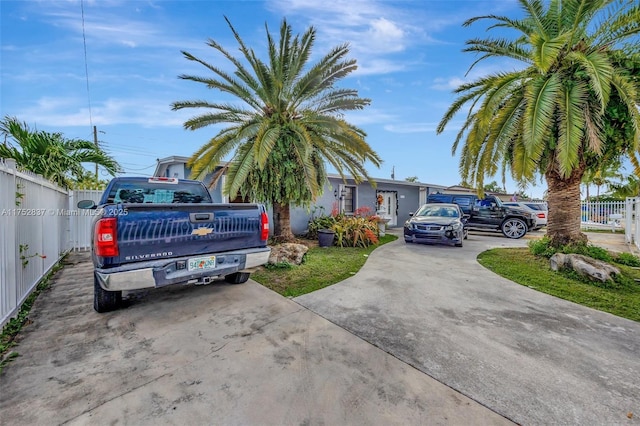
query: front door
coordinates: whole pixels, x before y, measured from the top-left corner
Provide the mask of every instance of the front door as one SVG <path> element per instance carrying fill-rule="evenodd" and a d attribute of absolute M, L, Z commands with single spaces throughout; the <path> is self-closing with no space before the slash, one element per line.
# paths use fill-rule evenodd
<path fill-rule="evenodd" d="M 382 195 L 383 202 L 381 206 L 380 213 L 383 217 L 390 219 L 386 226 L 397 226 L 397 191 L 379 191 L 377 195 Z"/>

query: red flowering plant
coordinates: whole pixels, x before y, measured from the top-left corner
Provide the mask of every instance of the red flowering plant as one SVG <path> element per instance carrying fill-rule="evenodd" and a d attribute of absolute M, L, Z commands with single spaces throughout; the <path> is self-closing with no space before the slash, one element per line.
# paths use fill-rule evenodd
<path fill-rule="evenodd" d="M 364 206 L 355 210 L 353 216 L 356 217 L 363 218 L 369 221 L 376 223 L 381 220 L 380 216 L 373 214 L 373 210 L 368 206 Z"/>
<path fill-rule="evenodd" d="M 362 206 L 355 210 L 353 215 L 356 217 L 362 217 L 367 218 L 371 216 L 373 212 L 371 208 L 367 206 Z"/>

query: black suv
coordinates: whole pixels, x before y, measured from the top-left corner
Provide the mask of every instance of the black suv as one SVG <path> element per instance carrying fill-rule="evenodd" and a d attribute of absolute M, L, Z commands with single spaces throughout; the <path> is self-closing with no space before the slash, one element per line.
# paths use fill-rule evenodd
<path fill-rule="evenodd" d="M 437 193 L 428 195 L 427 203 L 453 203 L 458 204 L 464 213 L 469 215 L 466 226 L 470 229 L 501 231 L 506 237 L 515 239 L 523 237 L 529 229 L 533 229 L 536 222 L 535 215 L 519 208 L 508 206 L 504 206 L 501 200 L 497 197 L 488 195 L 483 199 L 474 194 L 443 194 Z"/>

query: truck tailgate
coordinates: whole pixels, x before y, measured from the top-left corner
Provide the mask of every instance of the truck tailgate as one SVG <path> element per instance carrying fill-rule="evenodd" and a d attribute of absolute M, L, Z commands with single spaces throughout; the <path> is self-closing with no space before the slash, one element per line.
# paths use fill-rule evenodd
<path fill-rule="evenodd" d="M 255 204 L 129 204 L 124 206 L 125 214 L 117 215 L 117 239 L 119 250 L 119 256 L 110 260 L 110 265 L 123 264 L 148 260 L 224 252 L 233 250 L 267 246 L 265 241 L 261 239 L 261 220 L 262 208 Z"/>

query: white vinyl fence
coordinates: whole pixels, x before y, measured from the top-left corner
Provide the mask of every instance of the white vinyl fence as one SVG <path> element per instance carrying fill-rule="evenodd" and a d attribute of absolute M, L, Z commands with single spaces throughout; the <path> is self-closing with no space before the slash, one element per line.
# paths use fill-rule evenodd
<path fill-rule="evenodd" d="M 7 321 L 16 314 L 23 302 L 34 289 L 38 282 L 44 277 L 66 252 L 75 249 L 87 249 L 90 245 L 90 237 L 91 211 L 79 210 L 74 206 L 81 197 L 97 200 L 101 191 L 82 191 L 78 194 L 68 192 L 40 176 L 18 170 L 13 160 L 0 160 L 0 326 L 4 326 Z"/>
<path fill-rule="evenodd" d="M 587 202 L 583 201 L 581 204 L 581 227 L 584 229 L 623 229 L 625 226 L 625 219 L 627 216 L 627 206 L 625 201 L 615 201 Z"/>

